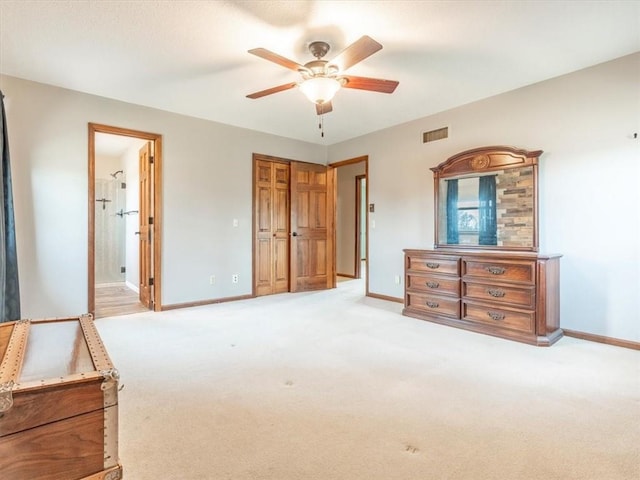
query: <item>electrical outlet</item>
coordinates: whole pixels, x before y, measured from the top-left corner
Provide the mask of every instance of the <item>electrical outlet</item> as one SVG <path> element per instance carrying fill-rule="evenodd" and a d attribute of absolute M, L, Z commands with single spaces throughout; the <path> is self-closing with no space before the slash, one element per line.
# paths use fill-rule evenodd
<path fill-rule="evenodd" d="M 232 277 L 232 283 L 238 283 L 239 279 L 239 275 L 237 274 L 233 274 Z"/>
<path fill-rule="evenodd" d="M 209 279 L 210 283 L 210 285 L 214 285 L 215 283 L 215 275 L 211 275 Z"/>
<path fill-rule="evenodd" d="M 395 280 L 394 278 L 395 284 L 399 285 L 401 282 L 401 277 L 399 275 L 395 275 Z"/>

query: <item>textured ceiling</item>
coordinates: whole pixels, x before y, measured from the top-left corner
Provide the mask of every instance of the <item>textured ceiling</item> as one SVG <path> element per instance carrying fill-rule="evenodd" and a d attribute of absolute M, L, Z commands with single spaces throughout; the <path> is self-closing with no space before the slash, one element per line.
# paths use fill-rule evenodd
<path fill-rule="evenodd" d="M 640 51 L 640 1 L 400 1 L 232 1 L 0 0 L 0 73 L 314 143 L 331 144 Z M 250 48 L 263 47 L 302 64 L 312 59 L 307 46 L 313 40 L 327 41 L 331 47 L 327 60 L 364 35 L 369 35 L 385 47 L 347 71 L 351 74 L 397 80 L 401 83 L 392 95 L 349 89 L 340 90 L 333 101 L 334 111 L 324 116 L 325 137 L 321 139 L 314 107 L 296 88 L 252 101 L 244 96 L 250 93 L 301 79 L 297 73 L 247 53 Z"/>

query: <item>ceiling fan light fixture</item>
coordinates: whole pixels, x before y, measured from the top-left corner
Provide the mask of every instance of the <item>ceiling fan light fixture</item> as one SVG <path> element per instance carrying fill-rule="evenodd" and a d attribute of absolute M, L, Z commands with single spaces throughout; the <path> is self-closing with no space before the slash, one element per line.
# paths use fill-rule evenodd
<path fill-rule="evenodd" d="M 341 83 L 337 79 L 329 77 L 313 77 L 302 82 L 299 86 L 300 89 L 307 98 L 314 104 L 322 104 L 331 101 L 334 96 L 341 87 Z"/>

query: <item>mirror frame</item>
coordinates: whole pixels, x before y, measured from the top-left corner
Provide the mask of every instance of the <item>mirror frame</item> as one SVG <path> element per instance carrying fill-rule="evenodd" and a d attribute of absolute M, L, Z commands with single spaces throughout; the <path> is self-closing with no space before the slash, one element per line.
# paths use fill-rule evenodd
<path fill-rule="evenodd" d="M 435 237 L 434 246 L 437 249 L 458 249 L 524 251 L 530 251 L 537 252 L 539 247 L 538 238 L 538 162 L 543 150 L 529 151 L 507 146 L 491 146 L 472 149 L 456 154 L 437 166 L 432 168 L 434 179 L 434 228 Z M 533 169 L 533 237 L 531 246 L 513 247 L 515 246 L 450 244 L 439 242 L 439 218 L 440 206 L 439 202 L 440 182 L 443 179 L 458 177 L 467 177 L 471 174 L 522 168 L 531 166 Z"/>

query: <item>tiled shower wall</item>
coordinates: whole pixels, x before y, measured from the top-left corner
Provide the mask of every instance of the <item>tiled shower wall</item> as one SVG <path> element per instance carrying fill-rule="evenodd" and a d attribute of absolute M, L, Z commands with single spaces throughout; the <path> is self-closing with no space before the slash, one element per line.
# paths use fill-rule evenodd
<path fill-rule="evenodd" d="M 115 179 L 95 179 L 95 196 L 96 200 L 104 198 L 112 201 L 103 203 L 96 201 L 95 210 L 95 284 L 124 282 L 125 275 L 121 270 L 125 263 L 125 245 L 124 240 L 125 218 L 116 214 L 126 209 L 125 196 L 125 190 L 121 185 L 126 181 L 122 175 Z"/>

